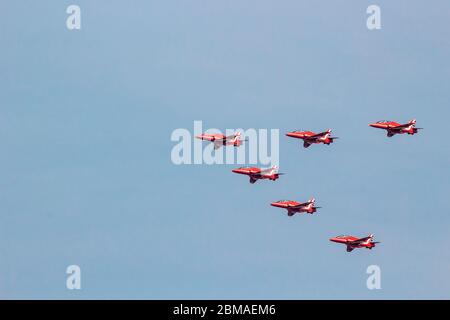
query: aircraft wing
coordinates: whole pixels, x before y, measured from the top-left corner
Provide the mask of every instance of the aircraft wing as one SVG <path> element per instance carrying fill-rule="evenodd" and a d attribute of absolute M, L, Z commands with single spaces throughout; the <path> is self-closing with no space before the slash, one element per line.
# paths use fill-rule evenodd
<path fill-rule="evenodd" d="M 221 141 L 221 142 L 230 138 L 231 137 L 223 137 L 221 138 L 215 138 L 214 141 Z"/>
<path fill-rule="evenodd" d="M 261 178 L 261 174 L 259 173 L 252 173 L 248 174 L 251 180 L 252 179 L 257 179 Z"/>
<path fill-rule="evenodd" d="M 327 134 L 329 132 L 322 132 L 308 137 L 305 139 L 314 139 L 319 138 Z"/>
<path fill-rule="evenodd" d="M 301 208 L 306 206 L 310 203 L 308 202 L 304 203 L 301 203 L 297 205 L 293 206 L 290 207 L 292 208 Z"/>
<path fill-rule="evenodd" d="M 372 238 L 369 236 L 367 237 L 366 237 L 358 239 L 351 241 L 348 242 L 353 245 L 357 245 L 365 242 L 370 239 Z"/>
<path fill-rule="evenodd" d="M 239 135 L 237 134 L 232 134 L 234 135 L 230 135 L 223 138 L 222 140 L 231 140 L 237 137 Z"/>
<path fill-rule="evenodd" d="M 214 149 L 216 150 L 222 147 L 223 145 L 223 144 L 222 140 L 216 140 L 212 143 L 214 143 Z"/>
<path fill-rule="evenodd" d="M 262 170 L 258 173 L 261 174 L 265 174 L 269 173 L 274 169 L 272 168 L 269 168 Z M 277 173 L 276 170 L 275 173 Z"/>
<path fill-rule="evenodd" d="M 411 123 L 406 123 L 408 124 L 404 124 L 393 127 L 390 127 L 387 129 L 392 130 L 398 130 L 406 128 L 412 125 Z"/>

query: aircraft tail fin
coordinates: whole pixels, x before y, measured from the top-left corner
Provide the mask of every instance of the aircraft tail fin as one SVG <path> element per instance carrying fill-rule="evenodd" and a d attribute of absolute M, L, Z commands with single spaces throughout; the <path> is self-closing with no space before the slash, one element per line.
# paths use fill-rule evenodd
<path fill-rule="evenodd" d="M 374 243 L 373 242 L 374 235 L 373 234 L 369 234 L 368 237 L 368 238 L 366 242 L 368 244 Z"/>
<path fill-rule="evenodd" d="M 238 130 L 237 132 L 234 133 L 232 141 L 233 143 L 238 141 L 239 138 L 241 134 Z"/>
<path fill-rule="evenodd" d="M 333 141 L 334 140 L 339 138 L 337 137 L 332 137 L 331 135 L 332 129 L 328 129 L 326 132 L 326 137 L 331 140 L 332 143 Z"/>

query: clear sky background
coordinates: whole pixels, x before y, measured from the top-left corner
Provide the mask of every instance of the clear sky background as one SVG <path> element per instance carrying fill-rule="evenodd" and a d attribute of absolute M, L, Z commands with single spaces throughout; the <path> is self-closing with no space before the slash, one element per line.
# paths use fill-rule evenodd
<path fill-rule="evenodd" d="M 446 0 L 426 1 L 397 0 L 287 1 L 12 1 L 0 1 L 0 297 L 8 299 L 82 298 L 191 299 L 373 299 L 450 298 L 449 126 L 450 112 L 450 2 Z M 202 120 L 205 128 L 280 128 L 280 170 L 288 174 L 276 182 L 260 181 L 251 186 L 246 178 L 230 172 L 234 165 L 173 165 L 170 159 L 172 130 L 179 128 L 193 129 L 193 120 Z M 300 142 L 283 136 L 285 132 L 299 128 L 318 131 L 332 127 L 339 139 L 332 146 L 316 145 L 304 150 Z M 415 136 L 401 135 L 388 140 L 384 132 L 368 127 L 368 123 L 385 119 L 405 122 L 413 118 L 425 129 Z M 314 195 L 322 208 L 317 215 L 298 215 L 290 218 L 269 203 L 279 199 L 305 200 Z M 348 254 L 343 246 L 329 242 L 329 238 L 343 233 L 364 236 L 371 233 L 382 243 L 373 250 L 360 249 Z M 66 27 L 66 6 L 75 3 L 82 8 L 82 30 L 70 32 Z M 366 9 L 372 3 L 382 7 L 382 30 L 370 32 L 366 27 Z M 66 290 L 66 268 L 73 263 L 82 268 L 82 290 Z M 382 290 L 366 289 L 366 268 L 374 263 L 382 269 Z"/>

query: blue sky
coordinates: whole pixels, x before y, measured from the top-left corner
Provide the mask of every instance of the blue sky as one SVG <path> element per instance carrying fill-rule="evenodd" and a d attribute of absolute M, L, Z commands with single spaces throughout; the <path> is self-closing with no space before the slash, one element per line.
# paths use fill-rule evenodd
<path fill-rule="evenodd" d="M 312 1 L 80 1 L 3 1 L 0 5 L 0 151 L 0 297 L 8 299 L 129 299 L 411 299 L 450 298 L 449 174 L 450 152 L 447 129 L 450 116 L 450 30 L 448 26 L 450 3 L 446 1 Z M 230 172 L 234 165 L 174 166 L 170 159 L 172 130 L 179 128 L 193 129 L 193 120 L 202 120 L 205 128 L 280 128 L 280 170 L 288 174 L 276 182 L 262 181 L 250 186 L 247 180 Z M 331 127 L 340 139 L 331 146 L 315 145 L 308 149 L 282 134 L 296 128 L 320 131 Z M 367 127 L 368 122 L 386 119 L 408 121 L 414 117 L 424 129 L 419 135 L 387 138 L 384 132 Z M 313 195 L 322 208 L 316 216 L 300 215 L 290 218 L 268 204 L 281 198 L 304 200 Z M 356 250 L 348 255 L 344 247 L 327 241 L 337 234 L 365 235 L 371 232 L 382 243 L 373 250 Z M 82 291 L 70 291 L 65 288 L 67 265 L 78 264 L 82 271 Z M 81 7 L 82 30 L 69 32 L 66 27 L 66 7 L 74 2 Z M 371 3 L 381 6 L 382 30 L 370 32 L 366 27 L 366 9 Z M 366 267 L 376 263 L 382 270 L 381 290 L 366 289 Z"/>

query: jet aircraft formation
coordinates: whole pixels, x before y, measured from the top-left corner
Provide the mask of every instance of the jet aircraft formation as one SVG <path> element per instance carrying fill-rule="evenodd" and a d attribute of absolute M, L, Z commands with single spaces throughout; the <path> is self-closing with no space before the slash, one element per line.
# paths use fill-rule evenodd
<path fill-rule="evenodd" d="M 339 138 L 331 136 L 332 129 L 320 133 L 316 133 L 309 131 L 296 130 L 286 133 L 286 136 L 303 140 L 303 147 L 307 148 L 314 144 L 321 144 L 329 145 Z M 242 167 L 232 170 L 232 172 L 243 175 L 248 175 L 250 184 L 253 184 L 259 180 L 267 180 L 276 181 L 283 173 L 279 173 L 277 165 L 269 168 L 249 167 Z M 286 209 L 289 217 L 293 216 L 297 213 L 303 213 L 314 214 L 320 207 L 315 206 L 315 198 L 312 198 L 305 202 L 300 202 L 292 200 L 281 200 L 273 202 L 269 205 L 279 208 Z M 405 124 L 401 124 L 393 121 L 380 121 L 369 124 L 370 127 L 387 130 L 387 137 L 392 137 L 397 134 L 407 134 L 412 135 L 417 134 L 421 128 L 415 128 L 416 120 L 414 119 Z M 342 235 L 330 238 L 330 241 L 346 245 L 347 252 L 351 252 L 356 248 L 363 248 L 372 249 L 379 242 L 373 241 L 375 235 L 371 234 L 361 238 L 349 235 Z M 214 150 L 224 146 L 229 146 L 240 147 L 245 140 L 240 139 L 241 133 L 236 131 L 233 135 L 227 136 L 220 134 L 202 134 L 195 137 L 198 139 L 205 140 L 214 143 Z"/>

